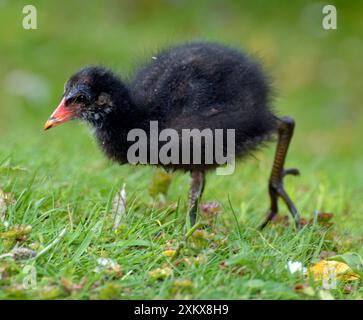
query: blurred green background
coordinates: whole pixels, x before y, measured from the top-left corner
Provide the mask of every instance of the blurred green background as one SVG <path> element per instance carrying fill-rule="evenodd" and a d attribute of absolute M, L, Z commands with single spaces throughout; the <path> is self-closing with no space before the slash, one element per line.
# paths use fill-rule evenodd
<path fill-rule="evenodd" d="M 109 163 L 98 151 L 85 126 L 72 122 L 45 134 L 41 127 L 59 101 L 66 79 L 80 67 L 89 64 L 100 64 L 110 67 L 126 78 L 132 76 L 133 70 L 158 49 L 176 43 L 197 39 L 216 41 L 236 46 L 258 56 L 273 80 L 275 91 L 274 103 L 280 115 L 290 115 L 296 119 L 297 127 L 288 160 L 289 164 L 299 166 L 303 177 L 289 181 L 290 192 L 294 192 L 293 198 L 298 199 L 301 212 L 309 217 L 315 209 L 335 212 L 342 223 L 349 223 L 348 230 L 360 228 L 362 207 L 363 155 L 361 143 L 363 136 L 362 80 L 363 68 L 363 3 L 358 1 L 333 1 L 328 3 L 336 5 L 338 14 L 338 30 L 324 30 L 321 26 L 323 1 L 188 1 L 182 0 L 160 1 L 30 1 L 37 8 L 38 30 L 26 30 L 22 28 L 23 6 L 29 2 L 0 0 L 0 161 L 26 168 L 28 173 L 19 173 L 16 177 L 19 189 L 27 184 L 33 172 L 52 181 L 45 191 L 61 185 L 78 186 L 90 193 L 100 192 L 100 197 L 115 184 L 126 180 L 130 189 L 145 196 L 153 168 L 118 167 Z M 226 202 L 228 192 L 237 208 L 243 207 L 245 200 L 253 206 L 262 218 L 267 205 L 266 184 L 273 152 L 273 145 L 268 150 L 258 154 L 257 161 L 253 159 L 239 165 L 231 183 L 229 178 L 215 177 L 210 179 L 206 197 Z M 176 199 L 187 190 L 187 177 L 176 177 L 184 183 L 174 185 L 170 197 Z M 1 176 L 0 181 L 3 186 L 11 185 L 7 176 Z"/>

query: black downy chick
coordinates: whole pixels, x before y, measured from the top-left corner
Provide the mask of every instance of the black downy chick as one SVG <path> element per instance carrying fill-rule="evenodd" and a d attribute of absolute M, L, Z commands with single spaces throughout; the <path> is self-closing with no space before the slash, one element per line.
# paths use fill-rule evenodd
<path fill-rule="evenodd" d="M 183 148 L 182 131 L 186 129 L 211 129 L 213 139 L 216 139 L 216 129 L 223 129 L 224 134 L 228 129 L 235 129 L 235 156 L 241 158 L 252 153 L 260 145 L 271 140 L 272 135 L 277 133 L 278 139 L 275 158 L 268 186 L 271 203 L 268 215 L 262 227 L 272 220 L 278 212 L 278 197 L 282 198 L 298 225 L 299 219 L 296 208 L 283 188 L 283 177 L 288 174 L 299 175 L 298 169 L 284 169 L 284 163 L 294 128 L 294 120 L 288 117 L 279 118 L 272 111 L 269 103 L 270 95 L 269 82 L 258 64 L 240 51 L 214 43 L 200 42 L 181 45 L 162 51 L 136 73 L 132 81 L 125 83 L 110 70 L 100 67 L 87 67 L 80 70 L 69 79 L 65 86 L 63 97 L 59 105 L 45 125 L 45 130 L 73 119 L 83 119 L 95 128 L 95 135 L 101 148 L 109 158 L 121 164 L 128 163 L 128 150 L 135 142 L 128 139 L 129 132 L 133 129 L 142 129 L 147 135 L 147 155 L 143 162 L 155 164 L 171 169 L 190 171 L 192 179 L 189 197 L 189 212 L 192 224 L 195 223 L 198 202 L 203 192 L 206 171 L 219 165 L 215 154 L 208 160 L 205 152 L 207 141 L 202 139 L 199 152 L 200 156 L 199 161 L 192 160 L 188 162 L 182 161 Z M 159 133 L 164 129 L 173 129 L 179 134 L 173 141 L 180 149 L 176 154 L 178 160 L 171 163 L 153 162 L 151 153 L 157 149 L 157 155 L 166 142 L 160 142 L 156 145 L 150 145 L 150 121 L 156 121 Z M 220 146 L 224 155 L 229 150 L 224 138 Z M 189 151 L 192 156 L 196 145 L 191 143 Z"/>

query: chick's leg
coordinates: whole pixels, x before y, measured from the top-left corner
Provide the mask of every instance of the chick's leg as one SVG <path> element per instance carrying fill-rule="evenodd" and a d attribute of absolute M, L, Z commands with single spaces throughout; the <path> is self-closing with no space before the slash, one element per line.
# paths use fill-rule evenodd
<path fill-rule="evenodd" d="M 294 120 L 288 117 L 278 118 L 278 125 L 277 129 L 278 135 L 278 141 L 274 161 L 268 185 L 270 200 L 270 208 L 265 221 L 261 226 L 261 230 L 278 214 L 278 198 L 281 198 L 287 206 L 294 220 L 297 227 L 299 227 L 300 222 L 297 210 L 294 204 L 284 189 L 283 180 L 286 175 L 299 175 L 299 170 L 295 168 L 289 169 L 284 169 L 284 165 L 290 142 L 293 135 L 295 124 Z"/>
<path fill-rule="evenodd" d="M 194 225 L 196 221 L 196 217 L 198 206 L 198 204 L 203 192 L 205 181 L 205 173 L 201 171 L 192 171 L 191 174 L 191 182 L 189 194 L 189 201 L 188 206 L 189 214 L 191 225 Z"/>

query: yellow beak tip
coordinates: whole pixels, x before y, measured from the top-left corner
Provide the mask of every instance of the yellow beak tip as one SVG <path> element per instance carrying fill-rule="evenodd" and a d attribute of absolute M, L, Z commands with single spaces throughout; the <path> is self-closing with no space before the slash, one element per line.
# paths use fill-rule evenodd
<path fill-rule="evenodd" d="M 54 123 L 50 121 L 47 121 L 44 126 L 44 130 L 47 130 L 53 127 Z"/>

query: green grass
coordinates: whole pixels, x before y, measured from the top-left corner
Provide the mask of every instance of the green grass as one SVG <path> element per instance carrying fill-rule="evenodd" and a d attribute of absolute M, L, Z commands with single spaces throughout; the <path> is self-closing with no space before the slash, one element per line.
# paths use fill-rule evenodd
<path fill-rule="evenodd" d="M 21 28 L 22 2 L 0 2 L 0 55 L 2 60 L 0 93 L 2 98 L 0 110 L 0 188 L 13 196 L 16 202 L 8 205 L 5 216 L 8 226 L 0 223 L 0 255 L 10 252 L 16 244 L 40 252 L 51 243 L 50 249 L 34 259 L 20 260 L 0 257 L 0 298 L 112 299 L 173 298 L 220 299 L 321 299 L 321 284 L 289 273 L 286 268 L 287 261 L 300 261 L 307 267 L 320 260 L 322 251 L 338 253 L 357 252 L 362 256 L 363 230 L 362 226 L 363 154 L 360 146 L 363 135 L 363 122 L 361 81 L 363 48 L 358 37 L 362 32 L 361 5 L 336 1 L 339 16 L 338 31 L 320 31 L 320 11 L 303 1 L 296 2 L 285 10 L 279 8 L 288 6 L 285 2 L 256 4 L 252 1 L 241 5 L 238 1 L 222 2 L 199 1 L 183 3 L 160 1 L 154 3 L 126 1 L 122 4 L 112 1 L 104 7 L 92 0 L 86 9 L 61 2 L 33 1 L 38 8 L 39 30 L 26 31 Z M 148 190 L 156 170 L 150 167 L 118 166 L 109 162 L 99 151 L 85 126 L 74 122 L 44 133 L 41 127 L 57 103 L 67 77 L 82 65 L 100 63 L 112 67 L 126 75 L 156 48 L 194 38 L 214 40 L 234 44 L 260 56 L 273 79 L 277 94 L 274 104 L 280 113 L 295 117 L 297 124 L 286 166 L 299 167 L 302 177 L 287 177 L 285 184 L 304 219 L 312 219 L 315 211 L 334 213 L 331 226 L 314 223 L 298 232 L 278 222 L 261 232 L 257 228 L 263 219 L 268 206 L 267 183 L 274 150 L 273 144 L 238 165 L 233 175 L 222 177 L 211 172 L 208 176 L 203 202 L 218 201 L 223 209 L 212 224 L 201 217 L 199 229 L 186 239 L 190 228 L 186 215 L 188 176 L 180 173 L 174 174 L 164 203 L 157 197 L 151 197 Z M 48 87 L 44 97 L 17 94 L 9 85 L 10 74 L 16 70 L 40 76 Z M 127 218 L 116 232 L 112 228 L 112 199 L 124 182 L 127 190 Z M 341 283 L 329 292 L 335 299 L 362 299 L 361 283 Z M 15 224 L 32 226 L 31 232 L 17 241 L 10 239 L 7 233 Z M 109 258 L 118 263 L 120 269 L 96 272 L 99 257 Z M 22 285 L 29 275 L 23 269 L 30 265 L 36 269 L 36 286 L 27 290 Z M 173 259 L 164 255 L 167 249 L 179 250 L 178 256 Z M 294 288 L 304 282 L 309 289 L 302 292 Z M 168 275 L 163 279 L 156 279 L 162 271 Z M 281 203 L 281 215 L 289 214 Z M 353 288 L 347 294 L 347 284 Z M 65 228 L 64 237 L 58 237 Z"/>

